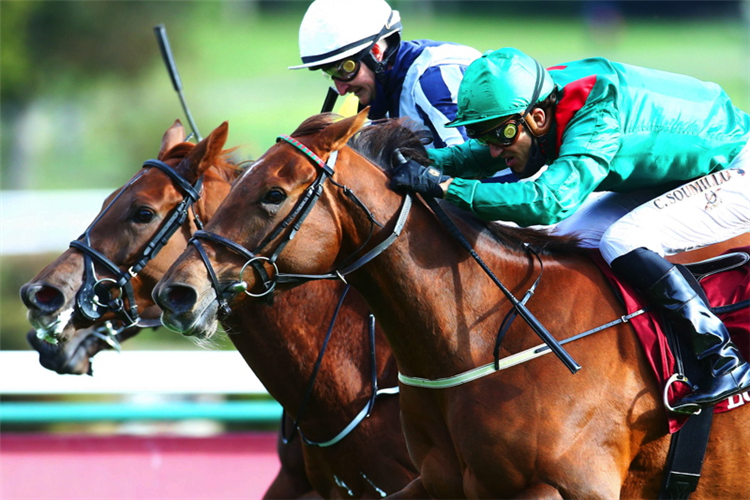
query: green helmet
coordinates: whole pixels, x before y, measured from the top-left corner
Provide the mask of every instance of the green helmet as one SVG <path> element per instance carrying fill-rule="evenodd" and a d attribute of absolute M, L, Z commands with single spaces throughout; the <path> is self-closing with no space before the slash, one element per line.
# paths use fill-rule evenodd
<path fill-rule="evenodd" d="M 504 48 L 493 51 L 489 51 L 469 65 L 460 84 L 458 95 L 457 118 L 445 125 L 449 127 L 462 126 L 495 119 L 516 114 L 524 114 L 529 111 L 533 105 L 545 99 L 554 90 L 554 83 L 548 72 L 533 58 L 514 48 Z"/>

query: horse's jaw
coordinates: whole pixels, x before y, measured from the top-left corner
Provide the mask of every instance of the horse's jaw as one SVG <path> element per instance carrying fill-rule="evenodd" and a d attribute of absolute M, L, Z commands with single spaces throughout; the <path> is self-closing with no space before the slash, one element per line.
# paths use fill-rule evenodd
<path fill-rule="evenodd" d="M 92 333 L 90 329 L 76 331 L 68 341 L 61 341 L 54 345 L 38 338 L 36 330 L 28 331 L 27 340 L 31 347 L 39 353 L 39 362 L 45 368 L 60 374 L 71 374 L 75 375 L 92 374 L 92 367 L 91 358 L 100 351 L 108 348 L 108 344 Z"/>

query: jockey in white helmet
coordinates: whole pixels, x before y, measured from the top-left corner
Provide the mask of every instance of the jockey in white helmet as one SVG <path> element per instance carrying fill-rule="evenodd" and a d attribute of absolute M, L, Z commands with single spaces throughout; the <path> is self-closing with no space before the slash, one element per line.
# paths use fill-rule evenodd
<path fill-rule="evenodd" d="M 383 0 L 315 0 L 307 10 L 300 27 L 299 42 L 302 63 L 289 69 L 321 70 L 331 78 L 339 95 L 354 93 L 362 107 L 370 106 L 370 119 L 407 117 L 422 125 L 432 133 L 434 148 L 463 143 L 466 139 L 464 128 L 452 129 L 444 126 L 446 122 L 455 119 L 456 113 L 455 97 L 463 74 L 469 63 L 482 54 L 469 47 L 450 43 L 425 40 L 401 41 L 402 26 L 399 12 L 393 9 Z"/>

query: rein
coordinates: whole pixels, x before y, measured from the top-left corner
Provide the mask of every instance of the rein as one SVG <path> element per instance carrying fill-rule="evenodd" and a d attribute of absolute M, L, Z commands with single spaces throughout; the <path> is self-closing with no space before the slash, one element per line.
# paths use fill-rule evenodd
<path fill-rule="evenodd" d="M 440 221 L 464 249 L 468 251 L 475 260 L 511 303 L 515 310 L 540 337 L 551 350 L 573 374 L 580 370 L 580 366 L 526 307 L 524 301 L 519 301 L 501 282 L 477 253 L 455 224 L 433 197 L 426 196 L 424 199 Z"/>
<path fill-rule="evenodd" d="M 84 256 L 84 270 L 83 283 L 76 296 L 76 311 L 85 318 L 94 321 L 100 318 L 108 311 L 119 314 L 125 328 L 137 325 L 140 319 L 131 281 L 158 253 L 187 219 L 189 210 L 199 198 L 202 189 L 203 177 L 199 178 L 193 186 L 172 168 L 162 161 L 153 159 L 144 162 L 143 168 L 157 168 L 166 174 L 185 194 L 184 198 L 174 209 L 167 220 L 149 241 L 134 264 L 124 271 L 101 252 L 93 248 L 90 243 L 90 232 L 123 193 L 143 175 L 143 171 L 124 187 L 79 238 L 70 243 L 70 247 L 80 250 Z M 101 264 L 115 278 L 98 278 L 96 274 L 95 263 Z M 203 226 L 195 211 L 194 219 L 198 228 Z M 118 296 L 113 296 L 113 290 L 119 290 Z"/>

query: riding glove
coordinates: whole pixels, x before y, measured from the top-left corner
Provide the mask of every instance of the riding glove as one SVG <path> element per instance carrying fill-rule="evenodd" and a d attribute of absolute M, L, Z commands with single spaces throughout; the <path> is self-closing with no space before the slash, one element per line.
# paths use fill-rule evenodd
<path fill-rule="evenodd" d="M 421 165 L 415 161 L 410 159 L 398 165 L 393 169 L 393 173 L 390 185 L 393 190 L 400 193 L 415 192 L 427 196 L 438 198 L 442 198 L 444 193 L 440 184 L 441 180 L 445 180 L 439 171 L 433 167 L 426 167 Z"/>

